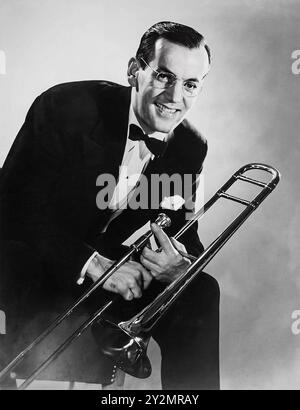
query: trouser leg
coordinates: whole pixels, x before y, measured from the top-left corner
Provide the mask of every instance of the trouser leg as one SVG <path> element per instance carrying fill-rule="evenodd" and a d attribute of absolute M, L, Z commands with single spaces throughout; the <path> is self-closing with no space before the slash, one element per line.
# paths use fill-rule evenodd
<path fill-rule="evenodd" d="M 207 274 L 202 274 L 183 292 L 175 303 L 155 327 L 152 334 L 160 346 L 162 354 L 162 365 L 161 374 L 163 389 L 219 389 L 219 289 L 217 281 Z M 143 298 L 128 302 L 121 299 L 114 304 L 108 315 L 109 319 L 116 323 L 122 320 L 127 320 L 153 300 L 155 296 L 165 288 L 155 281 L 144 294 Z M 101 344 L 101 340 L 104 336 L 109 342 L 109 337 L 105 333 L 105 327 L 97 324 L 93 327 L 95 339 Z M 110 376 L 113 371 L 113 363 L 107 356 L 103 361 L 106 376 L 107 384 L 111 383 Z"/>
<path fill-rule="evenodd" d="M 163 389 L 172 389 L 176 390 L 193 389 L 197 390 L 208 389 L 219 389 L 219 287 L 217 281 L 210 276 L 204 273 L 194 280 L 160 321 L 153 334 L 161 349 L 162 357 L 162 364 L 161 373 Z"/>
<path fill-rule="evenodd" d="M 32 312 L 34 301 L 37 297 L 37 292 L 34 291 L 39 287 L 35 280 L 39 269 L 38 264 L 34 259 L 29 249 L 24 243 L 16 241 L 1 241 L 0 246 L 0 309 L 3 313 L 5 318 L 5 330 L 0 337 L 0 367 L 3 368 L 12 358 L 16 354 L 18 347 L 18 343 L 21 342 L 23 326 L 27 319 Z M 2 385 L 9 387 L 16 384 L 9 379 L 2 381 Z"/>
<path fill-rule="evenodd" d="M 0 336 L 0 370 L 7 364 L 21 351 L 39 335 L 68 307 L 82 294 L 84 288 L 77 285 L 75 281 L 76 277 L 74 273 L 74 288 L 62 289 L 57 287 L 57 282 L 53 283 L 43 268 L 42 263 L 36 255 L 26 244 L 15 241 L 1 241 L 0 246 L 0 310 L 6 313 L 6 334 Z M 67 380 L 92 383 L 101 383 L 110 376 L 111 362 L 104 357 L 100 355 L 90 332 L 86 332 L 77 341 L 72 343 L 39 377 L 43 380 Z M 76 309 L 72 315 L 55 329 L 38 347 L 34 349 L 16 369 L 17 377 L 21 379 L 29 376 L 33 370 L 85 321 L 90 316 L 86 305 Z M 105 303 L 97 293 L 95 297 L 95 310 L 99 309 L 99 304 Z"/>

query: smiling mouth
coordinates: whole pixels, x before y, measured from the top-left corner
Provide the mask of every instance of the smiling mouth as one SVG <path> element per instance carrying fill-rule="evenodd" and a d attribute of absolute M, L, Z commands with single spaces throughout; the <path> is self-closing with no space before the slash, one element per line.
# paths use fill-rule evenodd
<path fill-rule="evenodd" d="M 177 113 L 175 112 L 179 112 L 179 110 L 178 109 L 174 109 L 168 108 L 168 107 L 164 105 L 159 103 L 155 103 L 155 105 L 157 108 L 160 114 L 163 116 L 171 118 L 172 117 Z"/>

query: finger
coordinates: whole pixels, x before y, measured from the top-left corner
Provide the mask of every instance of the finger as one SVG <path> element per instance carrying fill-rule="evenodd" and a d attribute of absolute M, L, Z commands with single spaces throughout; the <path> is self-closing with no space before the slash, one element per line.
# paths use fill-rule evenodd
<path fill-rule="evenodd" d="M 130 300 L 134 298 L 139 298 L 142 296 L 142 292 L 141 287 L 137 280 L 135 276 L 131 274 L 127 274 L 127 275 L 122 274 L 122 281 L 119 281 L 121 282 L 117 284 L 117 286 L 122 295 L 126 300 Z"/>
<path fill-rule="evenodd" d="M 184 245 L 180 242 L 175 239 L 176 238 L 170 237 L 170 239 L 174 247 L 178 250 L 182 252 L 187 253 L 187 251 Z"/>
<path fill-rule="evenodd" d="M 161 252 L 153 252 L 146 249 L 144 249 L 142 255 L 140 256 L 144 257 L 140 260 L 146 268 L 149 269 L 149 266 L 151 266 L 151 271 L 155 270 L 153 271 L 160 273 L 169 268 L 170 263 L 177 263 L 175 259 L 179 254 L 174 248 L 173 252 L 171 254 L 167 254 L 166 252 L 162 250 Z M 149 265 L 147 262 L 151 262 L 151 265 Z M 145 263 L 146 260 L 146 264 Z"/>
<path fill-rule="evenodd" d="M 159 266 L 161 259 L 161 254 L 158 252 L 153 251 L 147 248 L 144 248 L 142 254 L 143 258 L 144 257 L 155 264 L 158 264 Z"/>
<path fill-rule="evenodd" d="M 134 299 L 134 294 L 131 289 L 128 288 L 125 293 L 124 291 L 122 294 L 122 295 L 125 300 L 129 301 Z"/>
<path fill-rule="evenodd" d="M 139 263 L 135 262 L 131 262 L 127 264 L 126 265 L 126 273 L 122 272 L 122 276 L 126 286 L 132 293 L 135 298 L 139 298 L 142 296 L 142 292 L 144 284 L 143 276 L 141 271 L 144 270 L 146 271 Z M 127 292 L 125 296 L 130 296 Z"/>
<path fill-rule="evenodd" d="M 168 254 L 174 252 L 174 249 L 170 240 L 166 233 L 156 224 L 154 223 L 151 224 L 151 229 L 163 250 Z"/>
<path fill-rule="evenodd" d="M 116 286 L 114 282 L 110 277 L 108 280 L 107 278 L 107 282 L 106 280 L 103 286 L 103 289 L 116 293 L 119 293 Z"/>
<path fill-rule="evenodd" d="M 123 278 L 121 276 L 120 278 L 117 273 L 113 275 L 104 283 L 103 287 L 104 289 L 118 294 L 125 295 L 127 289 L 126 288 Z"/>
<path fill-rule="evenodd" d="M 145 268 L 139 263 L 135 261 L 132 261 L 125 265 L 126 273 L 126 274 L 136 280 L 140 288 L 143 289 L 145 279 L 149 280 L 149 274 Z"/>
<path fill-rule="evenodd" d="M 129 284 L 125 281 L 127 280 L 121 281 L 123 280 L 118 280 L 116 284 L 116 287 L 119 294 L 126 300 L 128 300 L 128 301 L 133 299 L 136 292 L 135 292 L 131 289 L 134 289 L 134 286 L 130 287 L 129 288 Z"/>
<path fill-rule="evenodd" d="M 139 277 L 142 283 L 141 286 L 142 289 L 146 289 L 152 280 L 153 278 L 150 272 L 141 264 L 137 262 L 133 262 L 134 265 L 136 269 L 137 269 L 140 276 Z"/>
<path fill-rule="evenodd" d="M 146 245 L 145 246 L 150 249 L 152 249 L 152 244 L 151 246 L 150 238 L 146 243 Z"/>
<path fill-rule="evenodd" d="M 126 300 L 131 300 L 134 298 L 134 294 L 130 289 L 128 282 L 128 278 L 125 276 L 119 273 L 115 273 L 112 277 L 107 280 L 104 285 L 103 288 L 112 292 L 119 294 Z M 134 286 L 132 283 L 132 287 L 134 288 Z"/>
<path fill-rule="evenodd" d="M 134 261 L 130 261 L 125 264 L 111 277 L 112 281 L 108 283 L 109 289 L 122 295 L 126 299 L 128 300 L 132 299 L 130 292 L 134 297 L 138 298 L 142 296 L 142 290 L 144 287 L 144 276 L 146 280 L 146 285 L 148 286 L 151 280 L 150 277 L 150 273 L 140 264 Z"/>
<path fill-rule="evenodd" d="M 142 292 L 140 287 L 138 286 L 131 286 L 130 285 L 129 290 L 132 294 L 134 298 L 140 298 L 142 296 Z"/>
<path fill-rule="evenodd" d="M 139 287 L 142 287 L 143 283 L 142 275 L 140 271 L 137 266 L 134 266 L 134 261 L 126 263 L 122 268 L 121 267 L 118 271 L 125 279 L 129 287 L 130 286 L 135 286 L 135 283 L 137 283 Z"/>
<path fill-rule="evenodd" d="M 141 263 L 149 270 L 151 271 L 152 276 L 156 277 L 157 276 L 161 274 L 163 270 L 160 267 L 160 266 L 147 259 L 142 255 L 141 254 L 140 260 L 141 258 Z"/>
<path fill-rule="evenodd" d="M 146 289 L 149 285 L 151 282 L 153 278 L 153 277 L 150 271 L 145 268 L 142 266 L 143 267 L 143 271 L 144 289 Z"/>

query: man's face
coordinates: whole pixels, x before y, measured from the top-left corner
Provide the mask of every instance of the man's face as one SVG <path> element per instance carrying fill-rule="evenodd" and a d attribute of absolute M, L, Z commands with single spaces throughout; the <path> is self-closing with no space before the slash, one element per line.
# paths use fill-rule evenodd
<path fill-rule="evenodd" d="M 196 100 L 196 97 L 184 94 L 183 81 L 191 80 L 201 86 L 203 76 L 207 73 L 209 66 L 207 53 L 203 46 L 192 49 L 173 43 L 162 38 L 157 40 L 155 47 L 155 52 L 152 61 L 147 61 L 150 67 L 146 66 L 145 69 L 139 68 L 136 74 L 137 85 L 133 97 L 133 108 L 137 118 L 143 127 L 145 132 L 150 134 L 156 131 L 168 133 L 176 127 L 181 122 Z M 157 71 L 161 71 L 173 73 L 180 80 L 176 82 L 168 88 L 163 89 L 154 87 L 153 82 L 156 76 L 151 68 Z"/>

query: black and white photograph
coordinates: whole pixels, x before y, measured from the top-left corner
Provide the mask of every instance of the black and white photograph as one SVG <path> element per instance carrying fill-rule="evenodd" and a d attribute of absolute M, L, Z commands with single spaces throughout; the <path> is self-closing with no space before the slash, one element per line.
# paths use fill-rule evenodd
<path fill-rule="evenodd" d="M 300 3 L 296 0 L 138 0 L 0 0 L 0 390 L 97 390 L 99 405 L 176 404 L 200 405 L 200 390 L 300 390 L 300 166 Z"/>

